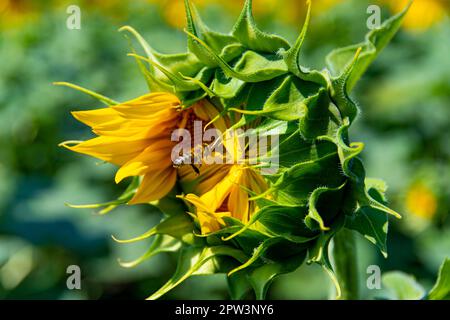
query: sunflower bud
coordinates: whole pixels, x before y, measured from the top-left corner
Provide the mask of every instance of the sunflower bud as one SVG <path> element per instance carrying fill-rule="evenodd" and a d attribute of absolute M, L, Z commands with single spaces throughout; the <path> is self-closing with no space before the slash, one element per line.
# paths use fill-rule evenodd
<path fill-rule="evenodd" d="M 132 52 L 153 93 L 132 101 L 110 106 L 105 109 L 75 113 L 75 117 L 91 127 L 99 137 L 67 148 L 120 165 L 116 181 L 133 175 L 133 184 L 118 201 L 106 204 L 108 209 L 120 203 L 142 203 L 151 202 L 167 215 L 161 222 L 139 237 L 118 242 L 132 242 L 154 237 L 151 247 L 144 256 L 123 266 L 132 266 L 160 252 L 179 252 L 178 270 L 167 283 L 148 298 L 157 299 L 189 277 L 200 274 L 227 273 L 232 298 L 243 298 L 251 287 L 257 298 L 264 299 L 269 284 L 277 275 L 293 271 L 304 262 L 321 264 L 333 278 L 334 274 L 328 255 L 328 247 L 335 234 L 344 228 L 359 232 L 387 255 L 386 243 L 388 214 L 399 218 L 399 214 L 387 207 L 384 195 L 386 187 L 382 181 L 367 178 L 360 155 L 364 147 L 363 143 L 351 142 L 349 128 L 358 116 L 358 106 L 350 96 L 350 92 L 367 68 L 398 30 L 407 9 L 388 20 L 379 28 L 371 31 L 362 43 L 335 50 L 327 56 L 328 69 L 314 70 L 302 65 L 302 47 L 307 35 L 311 10 L 310 0 L 305 23 L 296 42 L 292 45 L 282 37 L 259 30 L 252 15 L 252 0 L 247 0 L 238 20 L 229 34 L 215 32 L 205 26 L 190 2 L 186 0 L 188 52 L 175 55 L 157 53 L 131 26 L 120 29 L 132 34 L 143 48 L 144 56 Z M 219 144 L 206 146 L 203 141 L 188 144 L 193 156 L 184 154 L 174 160 L 170 151 L 174 144 L 169 130 L 185 130 L 186 136 L 196 136 L 195 121 L 201 121 L 200 136 L 211 127 L 217 130 Z M 228 134 L 239 129 L 256 133 L 257 137 L 273 136 L 265 149 L 260 147 L 252 150 L 252 140 L 239 144 L 239 135 L 227 139 Z M 263 171 L 275 154 L 276 170 Z M 223 153 L 215 151 L 220 144 Z M 221 162 L 229 153 L 234 155 Z M 208 160 L 213 154 L 215 161 Z"/>

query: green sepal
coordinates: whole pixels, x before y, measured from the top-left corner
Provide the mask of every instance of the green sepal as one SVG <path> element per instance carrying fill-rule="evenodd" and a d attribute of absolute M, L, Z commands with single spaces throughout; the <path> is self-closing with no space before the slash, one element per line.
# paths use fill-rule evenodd
<path fill-rule="evenodd" d="M 308 250 L 308 257 L 307 264 L 316 263 L 320 265 L 324 270 L 330 278 L 336 290 L 336 296 L 338 299 L 341 295 L 341 288 L 338 281 L 329 257 L 329 246 L 333 235 L 335 233 L 330 231 L 322 233 L 315 243 Z"/>
<path fill-rule="evenodd" d="M 132 181 L 121 195 L 115 200 L 102 203 L 82 205 L 65 204 L 69 207 L 79 209 L 94 209 L 103 208 L 97 213 L 101 215 L 107 214 L 119 206 L 125 204 L 131 200 L 135 194 L 140 183 L 140 177 L 133 177 Z"/>
<path fill-rule="evenodd" d="M 228 246 L 217 246 L 215 247 L 183 247 L 180 252 L 177 265 L 177 269 L 171 279 L 156 292 L 147 298 L 149 300 L 156 300 L 177 286 L 192 275 L 199 274 L 211 274 L 216 272 L 221 267 L 209 265 L 211 268 L 202 268 L 212 259 L 219 256 L 229 256 L 241 262 L 245 261 L 246 258 L 241 251 Z"/>
<path fill-rule="evenodd" d="M 228 276 L 232 275 L 232 274 L 249 267 L 250 266 L 263 256 L 266 251 L 269 250 L 270 247 L 283 241 L 284 240 L 280 237 L 275 237 L 271 238 L 268 238 L 261 243 L 260 245 L 255 248 L 253 252 L 251 257 L 241 265 L 228 272 Z"/>
<path fill-rule="evenodd" d="M 364 42 L 354 45 L 334 50 L 326 58 L 327 64 L 331 72 L 334 77 L 340 77 L 349 64 L 352 60 L 358 48 L 362 48 L 362 51 L 354 66 L 352 71 L 347 80 L 347 90 L 350 92 L 356 83 L 371 64 L 387 44 L 388 44 L 399 29 L 403 19 L 412 3 L 412 1 L 410 1 L 406 8 L 401 12 L 385 21 L 379 28 L 374 29 L 367 34 Z"/>
<path fill-rule="evenodd" d="M 316 150 L 317 154 L 311 154 L 311 159 L 297 164 L 287 169 L 281 171 L 276 180 L 270 188 L 270 192 L 274 194 L 277 202 L 281 205 L 307 205 L 309 202 L 310 194 L 318 188 L 326 186 L 332 188 L 336 188 L 344 184 L 345 178 L 340 174 L 339 161 L 335 145 L 331 143 L 331 149 L 325 145 L 320 146 L 322 150 Z"/>
<path fill-rule="evenodd" d="M 227 77 L 220 68 L 215 71 L 215 75 L 211 85 L 211 88 L 218 97 L 225 99 L 231 99 L 237 96 L 241 90 L 242 90 L 246 83 L 238 78 Z"/>
<path fill-rule="evenodd" d="M 187 28 L 186 26 L 187 31 L 191 33 L 200 38 L 202 37 L 202 33 L 205 31 L 206 27 L 201 20 L 202 19 L 194 19 L 194 14 L 198 18 L 198 13 L 194 8 L 194 13 L 191 9 L 192 5 L 189 0 L 184 0 L 187 22 Z M 198 43 L 194 38 L 188 37 L 188 51 L 193 53 L 204 65 L 211 67 L 217 67 L 217 62 L 210 58 L 210 57 L 205 51 Z"/>
<path fill-rule="evenodd" d="M 119 243 L 132 243 L 136 242 L 141 241 L 154 236 L 158 234 L 162 234 L 169 235 L 186 243 L 193 245 L 198 245 L 203 241 L 199 238 L 196 238 L 193 234 L 194 226 L 192 220 L 185 214 L 178 214 L 176 215 L 170 216 L 164 219 L 158 224 L 149 230 L 139 236 L 130 239 L 124 240 L 120 240 L 113 236 L 114 240 Z"/>
<path fill-rule="evenodd" d="M 311 1 L 309 0 L 307 2 L 307 12 L 304 24 L 299 36 L 296 40 L 295 44 L 287 51 L 281 53 L 287 66 L 289 71 L 296 76 L 302 80 L 314 82 L 323 86 L 326 87 L 328 86 L 328 82 L 326 76 L 322 73 L 318 71 L 309 69 L 304 67 L 300 64 L 300 57 L 301 51 L 308 29 L 310 21 L 311 13 Z"/>
<path fill-rule="evenodd" d="M 312 83 L 303 81 L 292 76 L 288 76 L 283 81 L 279 87 L 271 94 L 265 103 L 261 114 L 277 120 L 282 120 L 289 121 L 301 119 L 305 116 L 307 112 L 308 104 L 317 97 L 319 88 L 318 86 Z"/>
<path fill-rule="evenodd" d="M 359 113 L 359 109 L 357 105 L 351 98 L 349 95 L 349 86 L 348 88 L 350 74 L 351 75 L 361 51 L 361 48 L 358 48 L 354 57 L 351 63 L 350 63 L 339 77 L 332 79 L 330 89 L 331 93 L 331 97 L 334 103 L 338 109 L 340 113 L 341 118 L 343 119 L 347 118 L 351 124 Z"/>
<path fill-rule="evenodd" d="M 277 262 L 266 264 L 260 267 L 254 269 L 249 272 L 248 277 L 250 283 L 254 290 L 256 299 L 258 300 L 262 300 L 266 299 L 267 292 L 270 285 L 277 276 L 295 271 L 298 267 L 302 264 L 306 257 L 306 250 L 300 253 L 293 256 L 287 259 Z"/>
<path fill-rule="evenodd" d="M 172 71 L 152 60 L 132 53 L 128 55 L 146 61 L 162 72 L 170 81 L 173 85 L 175 89 L 175 94 L 180 96 L 180 93 L 193 91 L 201 89 L 199 85 L 196 83 L 183 78 L 183 75 L 174 74 Z"/>
<path fill-rule="evenodd" d="M 219 53 L 219 54 L 224 60 L 228 62 L 233 60 L 237 58 L 246 50 L 243 45 L 238 42 L 233 36 L 213 31 L 207 31 L 203 33 L 203 37 L 205 41 L 214 51 Z"/>
<path fill-rule="evenodd" d="M 378 209 L 368 206 L 361 206 L 352 216 L 347 216 L 346 227 L 359 233 L 372 243 L 377 246 L 385 258 L 388 256 L 386 243 L 388 230 L 388 217 L 387 213 Z"/>
<path fill-rule="evenodd" d="M 266 33 L 258 29 L 254 20 L 252 9 L 252 0 L 246 0 L 242 11 L 238 20 L 234 26 L 231 34 L 241 43 L 249 49 L 262 52 L 274 53 L 281 49 L 285 49 L 286 50 L 290 48 L 290 44 L 284 39 L 276 35 Z"/>
<path fill-rule="evenodd" d="M 227 76 L 236 78 L 249 83 L 259 82 L 275 78 L 280 75 L 287 73 L 287 67 L 283 60 L 276 55 L 277 54 L 259 53 L 248 50 L 242 55 L 236 63 L 235 67 L 233 67 L 220 56 L 202 40 L 195 35 L 187 31 L 186 30 L 187 35 L 192 38 L 200 44 L 210 56 L 210 57 L 216 61 L 219 66 Z"/>
<path fill-rule="evenodd" d="M 273 262 L 257 267 L 250 267 L 235 273 L 227 277 L 230 295 L 233 300 L 239 300 L 247 298 L 252 289 L 257 300 L 262 300 L 266 299 L 267 293 L 270 285 L 277 276 L 295 271 L 304 261 L 306 257 L 306 250 L 287 258 L 279 261 Z"/>
<path fill-rule="evenodd" d="M 346 219 L 345 226 L 349 229 L 356 231 L 366 238 L 367 240 L 376 245 L 384 257 L 387 258 L 388 254 L 387 249 L 387 237 L 389 221 L 387 212 L 380 210 L 380 209 L 365 205 L 366 206 L 359 206 L 356 211 L 346 215 Z M 385 204 L 386 202 L 385 194 L 387 187 L 384 181 L 376 179 L 368 179 L 365 180 L 367 192 L 372 198 L 380 203 Z M 347 210 L 350 212 L 354 210 Z"/>
<path fill-rule="evenodd" d="M 129 26 L 124 26 L 118 30 L 121 31 L 126 31 L 132 34 L 141 46 L 146 54 L 147 59 L 152 60 L 170 70 L 172 73 L 177 74 L 181 73 L 188 76 L 195 76 L 205 65 L 192 53 L 163 54 L 157 51 L 149 45 L 147 41 L 133 28 Z M 150 72 L 157 80 L 161 81 L 165 78 L 163 74 L 151 64 L 149 64 Z M 163 79 L 160 79 L 162 75 Z"/>
<path fill-rule="evenodd" d="M 280 237 L 285 239 L 294 243 L 304 243 L 312 240 L 317 237 L 317 233 L 313 232 L 307 228 L 303 221 L 307 213 L 307 209 L 304 207 L 293 206 L 295 207 L 279 206 L 273 204 L 268 206 L 263 207 L 259 211 L 252 215 L 248 223 L 231 235 L 223 240 L 228 241 L 236 237 L 251 228 L 262 232 L 272 237 Z"/>
<path fill-rule="evenodd" d="M 299 125 L 300 131 L 301 136 L 306 140 L 312 140 L 318 137 L 327 133 L 329 128 L 330 116 L 329 108 L 330 102 L 327 89 L 321 88 L 318 93 L 305 99 L 304 103 L 306 107 L 304 115 L 300 119 Z"/>
<path fill-rule="evenodd" d="M 120 103 L 116 101 L 103 95 L 93 91 L 77 85 L 71 83 L 65 82 L 54 82 L 53 85 L 61 86 L 65 86 L 76 90 L 86 94 L 98 100 L 108 106 L 116 105 Z"/>
<path fill-rule="evenodd" d="M 318 228 L 322 231 L 327 231 L 331 229 L 325 225 L 325 221 L 332 221 L 335 216 L 340 213 L 339 210 L 343 195 L 343 190 L 346 184 L 346 181 L 340 186 L 335 188 L 329 187 L 319 187 L 315 189 L 312 193 L 309 198 L 308 209 L 308 213 L 305 219 L 305 224 L 312 230 L 316 230 L 318 223 Z M 321 199 L 325 198 L 325 200 Z"/>
<path fill-rule="evenodd" d="M 448 257 L 441 265 L 436 283 L 428 294 L 427 297 L 428 300 L 450 300 L 450 260 Z"/>
<path fill-rule="evenodd" d="M 148 250 L 142 255 L 136 259 L 128 262 L 124 262 L 119 259 L 118 262 L 122 267 L 127 268 L 132 268 L 155 256 L 160 253 L 167 252 L 175 252 L 179 250 L 183 243 L 176 239 L 166 235 L 156 235 L 153 240 Z"/>

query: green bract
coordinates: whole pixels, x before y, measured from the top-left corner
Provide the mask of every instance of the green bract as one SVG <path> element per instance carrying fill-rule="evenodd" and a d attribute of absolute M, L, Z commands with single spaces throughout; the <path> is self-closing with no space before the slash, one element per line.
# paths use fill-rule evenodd
<path fill-rule="evenodd" d="M 251 126 L 257 130 L 277 129 L 280 135 L 280 169 L 277 174 L 269 176 L 271 200 L 255 194 L 260 211 L 253 215 L 247 226 L 232 218 L 226 218 L 227 227 L 207 236 L 201 236 L 195 219 L 187 215 L 183 204 L 171 196 L 160 201 L 157 205 L 166 216 L 162 222 L 143 235 L 123 242 L 130 242 L 154 237 L 151 248 L 140 258 L 123 266 L 133 266 L 157 253 L 179 251 L 179 260 L 176 272 L 166 284 L 149 298 L 157 299 L 190 276 L 217 273 L 227 273 L 231 297 L 235 299 L 245 298 L 252 288 L 257 298 L 264 299 L 269 284 L 277 275 L 293 271 L 305 261 L 319 263 L 334 277 L 333 268 L 328 255 L 328 247 L 335 234 L 344 227 L 357 231 L 379 248 L 383 255 L 387 255 L 386 241 L 389 214 L 399 217 L 397 213 L 387 207 L 384 194 L 386 187 L 381 181 L 366 178 L 364 167 L 359 157 L 365 145 L 350 141 L 348 129 L 359 113 L 357 105 L 350 97 L 350 91 L 371 63 L 396 33 L 407 9 L 388 20 L 379 28 L 370 32 L 363 43 L 330 52 L 327 58 L 328 70 L 312 70 L 302 65 L 302 45 L 306 37 L 310 16 L 310 2 L 305 24 L 295 44 L 291 45 L 281 37 L 260 31 L 255 24 L 252 14 L 252 0 L 247 0 L 243 10 L 231 33 L 225 34 L 212 31 L 202 22 L 193 6 L 186 0 L 188 53 L 166 55 L 157 52 L 131 27 L 123 27 L 121 31 L 131 33 L 144 49 L 145 56 L 133 54 L 152 91 L 169 91 L 178 96 L 186 107 L 206 97 L 226 114 L 240 113 L 243 117 L 234 127 Z M 139 181 L 135 179 L 132 185 L 119 200 L 105 204 L 109 209 L 128 200 Z"/>

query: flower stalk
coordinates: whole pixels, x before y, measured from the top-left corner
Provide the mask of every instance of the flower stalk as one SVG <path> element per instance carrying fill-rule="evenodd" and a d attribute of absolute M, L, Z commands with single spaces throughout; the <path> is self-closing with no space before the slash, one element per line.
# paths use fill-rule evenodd
<path fill-rule="evenodd" d="M 344 228 L 336 234 L 334 238 L 333 257 L 336 276 L 341 289 L 341 294 L 338 298 L 342 300 L 358 300 L 360 297 L 357 257 L 356 239 L 354 231 Z"/>

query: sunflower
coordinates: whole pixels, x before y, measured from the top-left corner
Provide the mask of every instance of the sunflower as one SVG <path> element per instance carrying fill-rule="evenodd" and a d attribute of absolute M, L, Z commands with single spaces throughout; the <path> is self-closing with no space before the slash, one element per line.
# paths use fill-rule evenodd
<path fill-rule="evenodd" d="M 442 0 L 415 0 L 412 5 L 409 11 L 404 20 L 404 28 L 411 30 L 425 30 L 429 28 L 435 24 L 443 19 L 448 13 L 448 5 Z M 407 0 L 401 0 L 397 1 L 389 1 L 388 3 L 393 10 L 396 11 L 405 6 L 409 1 Z"/>
<path fill-rule="evenodd" d="M 210 103 L 199 102 L 188 109 L 183 109 L 180 101 L 174 94 L 159 92 L 144 95 L 136 99 L 104 108 L 94 110 L 71 112 L 76 119 L 92 128 L 97 137 L 71 146 L 69 142 L 61 144 L 70 150 L 97 158 L 120 167 L 115 177 L 116 184 L 128 177 L 142 176 L 142 180 L 136 193 L 128 204 L 146 203 L 161 199 L 171 191 L 175 185 L 177 176 L 177 170 L 173 165 L 171 155 L 176 142 L 171 139 L 172 132 L 180 128 L 188 130 L 194 120 L 207 121 L 218 113 Z M 217 121 L 220 127 L 224 126 L 223 121 Z"/>
<path fill-rule="evenodd" d="M 118 242 L 129 243 L 155 237 L 148 252 L 126 266 L 133 266 L 160 252 L 179 252 L 179 264 L 173 277 L 148 299 L 157 299 L 192 275 L 226 273 L 233 299 L 241 299 L 253 287 L 257 299 L 264 299 L 269 283 L 278 275 L 294 271 L 305 261 L 319 263 L 332 278 L 336 286 L 336 295 L 341 297 L 340 275 L 345 273 L 344 269 L 334 272 L 329 255 L 329 245 L 335 237 L 338 260 L 353 263 L 354 256 L 348 255 L 347 244 L 354 245 L 344 230 L 354 230 L 369 239 L 386 255 L 386 229 L 389 215 L 400 216 L 385 205 L 385 184 L 375 179 L 367 179 L 362 161 L 359 157 L 364 144 L 351 142 L 348 130 L 358 114 L 358 107 L 348 96 L 356 82 L 399 28 L 407 8 L 366 36 L 365 42 L 335 50 L 328 55 L 326 71 L 313 70 L 302 65 L 302 47 L 308 28 L 311 12 L 311 1 L 307 1 L 307 13 L 302 31 L 293 46 L 280 36 L 264 32 L 256 26 L 252 11 L 252 0 L 246 0 L 242 12 L 230 33 L 224 34 L 212 31 L 205 25 L 190 1 L 185 0 L 188 39 L 187 52 L 178 54 L 163 54 L 156 51 L 130 26 L 120 29 L 130 33 L 142 47 L 145 56 L 134 55 L 152 93 L 128 102 L 112 105 L 105 109 L 73 113 L 76 118 L 90 126 L 98 137 L 72 146 L 65 144 L 71 150 L 87 154 L 120 166 L 116 176 L 117 183 L 128 176 L 143 176 L 136 193 L 129 203 L 141 203 L 163 199 L 155 204 L 164 216 L 160 222 L 140 236 Z M 193 167 L 173 160 L 173 152 L 178 146 L 170 134 L 181 128 L 194 133 L 193 155 L 199 148 L 203 159 Z M 252 141 L 241 143 L 241 135 L 232 133 L 246 129 L 270 139 L 270 151 L 258 144 L 257 156 L 250 146 Z M 215 143 L 203 146 L 210 125 L 221 132 L 218 151 Z M 163 198 L 175 185 L 180 186 L 187 209 L 179 199 Z M 274 152 L 279 155 L 275 172 L 264 172 L 265 176 L 256 170 L 271 164 Z M 196 144 L 197 120 L 201 120 L 202 142 Z M 345 298 L 357 298 L 359 293 L 350 291 L 342 294 Z M 124 202 L 117 201 L 96 205 L 100 207 Z M 92 96 L 106 97 L 84 90 Z M 209 156 L 223 161 L 211 162 Z"/>
<path fill-rule="evenodd" d="M 238 165 L 220 164 L 202 165 L 197 173 L 188 165 L 176 169 L 173 164 L 172 152 L 177 142 L 171 139 L 172 133 L 178 129 L 184 129 L 193 134 L 193 123 L 200 120 L 202 131 L 206 128 L 207 122 L 214 118 L 213 126 L 220 132 L 226 132 L 230 124 L 230 119 L 223 117 L 218 117 L 219 113 L 211 103 L 206 100 L 201 100 L 188 109 L 183 109 L 180 101 L 174 94 L 160 92 L 147 94 L 133 100 L 100 109 L 72 112 L 73 116 L 79 121 L 89 126 L 98 137 L 71 146 L 69 142 L 61 145 L 72 151 L 89 155 L 120 167 L 115 176 L 115 182 L 119 183 L 127 177 L 143 177 L 139 187 L 129 204 L 148 203 L 163 198 L 175 187 L 177 176 L 181 178 L 183 189 L 190 193 L 185 199 L 192 204 L 207 203 L 210 209 L 205 210 L 199 206 L 197 213 L 203 234 L 218 230 L 221 223 L 221 216 L 226 213 L 246 223 L 249 217 L 257 208 L 249 203 L 249 195 L 245 189 L 258 194 L 266 190 L 266 184 L 262 177 L 249 167 Z M 231 137 L 224 142 L 227 149 L 238 149 L 236 139 Z M 237 162 L 240 152 L 236 150 L 233 162 Z"/>
<path fill-rule="evenodd" d="M 434 217 L 437 211 L 437 201 L 436 196 L 432 190 L 427 186 L 423 183 L 417 182 L 409 188 L 406 196 L 406 200 L 405 204 L 408 211 L 414 215 L 423 219 L 430 220 Z"/>

